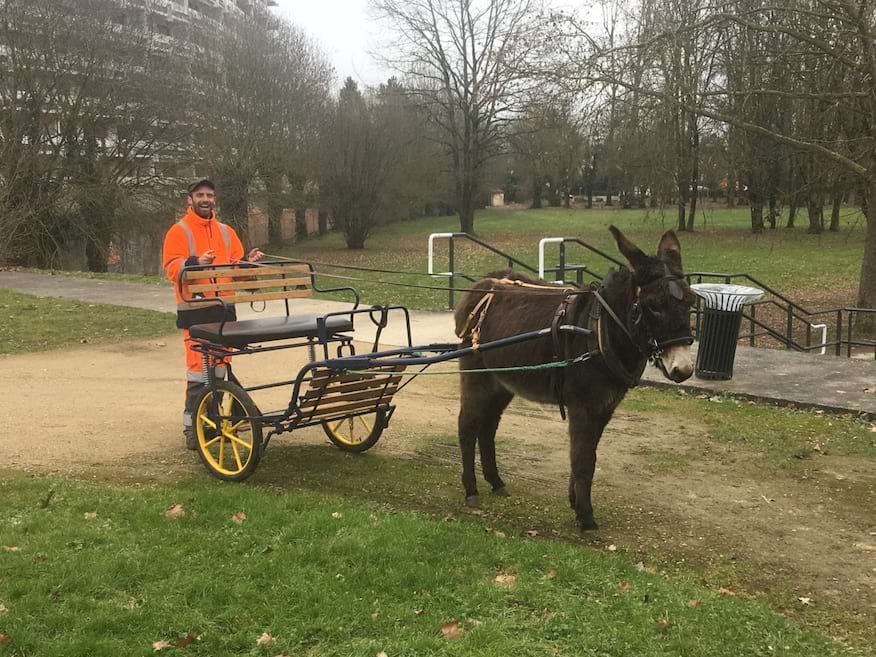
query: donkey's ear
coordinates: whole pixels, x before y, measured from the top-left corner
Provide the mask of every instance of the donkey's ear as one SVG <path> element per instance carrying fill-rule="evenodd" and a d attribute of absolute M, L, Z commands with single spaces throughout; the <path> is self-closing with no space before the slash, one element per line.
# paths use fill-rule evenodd
<path fill-rule="evenodd" d="M 682 270 L 681 246 L 676 234 L 673 230 L 668 230 L 662 237 L 658 245 L 657 252 L 658 257 L 664 258 L 680 270 Z"/>
<path fill-rule="evenodd" d="M 618 249 L 626 258 L 629 262 L 634 271 L 645 264 L 648 258 L 645 253 L 636 246 L 617 228 L 613 225 L 609 225 L 609 229 L 616 241 Z"/>

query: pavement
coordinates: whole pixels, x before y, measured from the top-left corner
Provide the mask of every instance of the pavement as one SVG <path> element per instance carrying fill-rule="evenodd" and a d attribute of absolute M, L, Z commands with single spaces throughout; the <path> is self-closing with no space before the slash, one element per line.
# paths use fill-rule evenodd
<path fill-rule="evenodd" d="M 665 379 L 656 368 L 647 367 L 642 384 L 669 388 L 679 387 L 692 393 L 713 395 L 728 394 L 742 398 L 876 418 L 876 362 L 825 355 L 807 354 L 781 350 L 753 348 L 740 345 L 737 350 L 733 379 L 726 381 L 708 381 L 693 377 L 682 384 L 676 384 Z M 120 305 L 175 313 L 175 301 L 169 285 L 89 279 L 29 272 L 0 271 L 0 287 L 44 297 L 63 297 L 87 302 Z M 453 332 L 453 318 L 450 312 L 410 311 L 413 345 L 456 342 Z M 316 299 L 298 299 L 289 301 L 293 313 L 320 314 L 349 309 L 349 303 Z M 383 346 L 402 346 L 408 344 L 404 322 L 392 317 L 380 340 Z M 375 328 L 368 320 L 357 322 L 356 339 L 367 343 L 374 340 Z M 240 319 L 259 316 L 257 312 L 249 307 L 237 306 Z"/>

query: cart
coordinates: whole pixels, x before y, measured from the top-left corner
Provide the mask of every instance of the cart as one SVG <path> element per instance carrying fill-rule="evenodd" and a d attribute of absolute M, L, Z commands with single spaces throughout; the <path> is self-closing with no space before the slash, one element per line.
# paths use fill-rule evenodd
<path fill-rule="evenodd" d="M 202 354 L 205 387 L 196 404 L 193 422 L 200 458 L 210 475 L 223 480 L 241 481 L 253 474 L 273 437 L 305 427 L 320 425 L 332 444 L 347 452 L 364 452 L 376 444 L 392 419 L 395 395 L 413 379 L 407 368 L 419 368 L 413 376 L 434 364 L 455 359 L 475 349 L 485 350 L 550 336 L 551 327 L 469 347 L 453 344 L 412 345 L 409 310 L 402 306 L 360 306 L 358 293 L 351 287 L 320 289 L 315 285 L 316 271 L 306 261 L 280 261 L 185 267 L 177 280 L 185 303 L 213 307 L 217 320 L 189 327 L 194 349 Z M 293 379 L 246 387 L 236 377 L 232 366 L 234 359 L 250 355 L 299 348 L 308 348 L 310 362 Z M 291 312 L 289 300 L 311 297 L 314 292 L 348 293 L 353 299 L 352 309 L 318 315 L 303 315 Z M 262 413 L 250 393 L 283 386 L 291 387 L 290 399 L 286 409 Z M 231 309 L 238 304 L 264 304 L 282 301 L 284 312 L 253 319 L 237 320 Z M 379 352 L 377 345 L 390 320 L 404 322 L 407 346 Z M 354 340 L 356 322 L 369 321 L 375 330 L 371 351 L 357 355 Z M 559 331 L 589 334 L 589 329 L 577 326 L 559 326 Z M 216 375 L 217 366 L 225 368 L 227 380 Z"/>

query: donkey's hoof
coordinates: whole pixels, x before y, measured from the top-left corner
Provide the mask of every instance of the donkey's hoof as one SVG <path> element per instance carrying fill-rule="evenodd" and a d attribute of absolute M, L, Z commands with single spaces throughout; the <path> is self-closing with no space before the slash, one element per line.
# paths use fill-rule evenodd
<path fill-rule="evenodd" d="M 465 502 L 465 506 L 475 508 L 480 507 L 480 500 L 478 495 L 471 495 L 466 497 Z"/>
<path fill-rule="evenodd" d="M 510 494 L 504 485 L 492 490 L 492 494 L 498 496 L 502 497 L 506 497 L 510 496 Z"/>
<path fill-rule="evenodd" d="M 590 531 L 599 529 L 598 525 L 592 517 L 580 519 L 576 522 L 580 531 Z"/>

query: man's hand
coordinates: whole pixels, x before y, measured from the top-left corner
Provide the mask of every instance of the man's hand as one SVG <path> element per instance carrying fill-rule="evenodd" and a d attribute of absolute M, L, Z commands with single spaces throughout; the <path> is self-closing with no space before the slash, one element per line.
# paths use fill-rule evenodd
<path fill-rule="evenodd" d="M 253 248 L 247 255 L 247 260 L 250 262 L 258 262 L 264 258 L 264 254 L 257 248 Z"/>
<path fill-rule="evenodd" d="M 212 249 L 207 251 L 198 258 L 199 265 L 211 265 L 215 258 L 215 253 Z"/>

